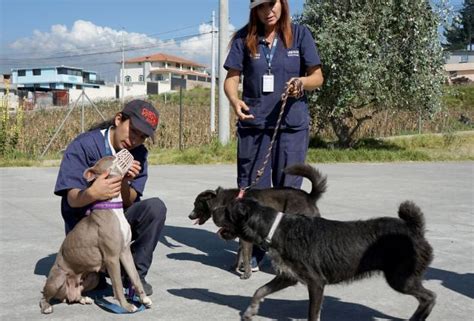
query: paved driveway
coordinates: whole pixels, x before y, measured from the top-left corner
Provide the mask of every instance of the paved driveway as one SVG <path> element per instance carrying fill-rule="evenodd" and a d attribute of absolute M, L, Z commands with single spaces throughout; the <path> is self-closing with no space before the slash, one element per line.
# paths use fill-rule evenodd
<path fill-rule="evenodd" d="M 41 315 L 38 305 L 45 279 L 64 236 L 63 225 L 59 210 L 60 200 L 52 194 L 58 168 L 0 168 L 0 273 L 1 277 L 0 320 L 141 320 L 239 320 L 241 311 L 246 308 L 255 289 L 272 278 L 270 263 L 264 260 L 263 271 L 255 274 L 248 280 L 242 281 L 229 269 L 234 260 L 238 243 L 221 241 L 215 234 L 217 229 L 210 221 L 203 226 L 194 226 L 187 216 L 192 208 L 194 197 L 203 190 L 219 186 L 230 187 L 235 186 L 235 165 L 209 165 L 205 166 L 152 166 L 145 197 L 159 196 L 166 202 L 169 211 L 165 229 L 154 256 L 154 263 L 147 278 L 155 288 L 153 309 L 127 316 L 117 315 L 106 312 L 95 305 L 87 306 L 59 304 L 54 306 L 54 314 L 47 316 Z M 427 223 L 427 237 L 435 250 L 435 259 L 426 276 L 425 286 L 438 294 L 438 300 L 429 320 L 472 320 L 474 313 L 474 226 L 473 222 L 474 162 L 448 163 L 340 164 L 326 164 L 318 166 L 328 177 L 328 191 L 319 203 L 323 216 L 341 220 L 362 219 L 378 216 L 396 216 L 399 203 L 407 199 L 414 200 L 424 211 Z M 387 286 L 380 276 L 347 285 L 327 286 L 321 320 L 400 320 L 408 318 L 416 309 L 417 303 L 414 298 L 397 293 Z M 259 315 L 255 320 L 286 320 L 305 319 L 307 311 L 307 293 L 304 286 L 298 285 L 268 297 L 262 305 Z M 303 188 L 309 190 L 309 184 L 305 181 Z"/>

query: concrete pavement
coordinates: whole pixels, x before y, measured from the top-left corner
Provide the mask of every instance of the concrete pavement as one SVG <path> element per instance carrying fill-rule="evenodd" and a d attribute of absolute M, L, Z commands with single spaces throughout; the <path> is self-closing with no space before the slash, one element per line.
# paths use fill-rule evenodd
<path fill-rule="evenodd" d="M 245 310 L 254 291 L 273 277 L 269 261 L 264 261 L 263 271 L 256 273 L 248 280 L 240 280 L 237 275 L 229 270 L 234 260 L 238 242 L 225 242 L 216 236 L 217 229 L 211 221 L 202 226 L 194 226 L 187 216 L 191 210 L 195 196 L 204 189 L 235 186 L 235 165 L 177 166 L 151 166 L 145 197 L 160 196 L 168 206 L 168 216 L 164 231 L 154 256 L 154 262 L 147 278 L 154 287 L 153 308 L 133 315 L 118 315 L 107 312 L 95 305 L 89 306 L 57 304 L 52 315 L 41 315 L 38 304 L 45 279 L 64 236 L 63 222 L 60 213 L 60 199 L 52 194 L 58 168 L 0 168 L 0 290 L 0 320 L 7 320 L 183 320 L 239 320 L 241 311 Z M 474 180 L 474 162 L 445 163 L 337 164 L 325 164 L 316 166 L 328 177 L 328 190 L 319 204 L 323 217 L 341 220 L 364 219 L 377 216 L 396 216 L 399 203 L 407 199 L 415 201 L 424 212 L 427 223 L 427 237 L 434 249 L 435 259 L 426 276 L 425 286 L 437 293 L 438 299 L 429 320 L 472 320 L 474 312 L 474 222 L 473 218 Z M 416 299 L 394 292 L 380 276 L 345 285 L 327 286 L 321 320 L 406 320 L 416 309 Z M 306 319 L 308 301 L 305 286 L 298 285 L 270 296 L 265 300 L 255 320 L 287 320 Z M 305 181 L 303 188 L 309 190 L 309 183 Z"/>

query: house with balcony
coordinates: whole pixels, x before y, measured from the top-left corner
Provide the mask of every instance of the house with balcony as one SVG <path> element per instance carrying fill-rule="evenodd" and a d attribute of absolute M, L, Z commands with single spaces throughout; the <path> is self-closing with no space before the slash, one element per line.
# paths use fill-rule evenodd
<path fill-rule="evenodd" d="M 29 68 L 18 68 L 12 69 L 11 76 L 12 83 L 17 87 L 19 98 L 25 100 L 28 108 L 32 108 L 46 106 L 64 106 L 74 100 L 85 90 L 92 90 L 95 92 L 102 92 L 104 81 L 98 79 L 96 72 L 68 66 L 60 66 Z M 114 87 L 112 93 L 103 94 L 99 93 L 99 96 L 109 96 L 114 97 L 115 89 Z"/>
<path fill-rule="evenodd" d="M 445 62 L 444 69 L 446 74 L 448 78 L 448 83 L 457 83 L 474 82 L 474 50 L 459 50 L 457 51 L 453 51 L 445 52 Z"/>
<path fill-rule="evenodd" d="M 147 95 L 154 94 L 159 94 L 172 91 L 177 91 L 181 88 L 187 90 L 198 86 L 205 87 L 210 87 L 211 77 L 206 71 L 206 66 L 190 60 L 175 56 L 162 53 L 157 53 L 150 55 L 128 59 L 124 63 L 124 69 L 121 68 L 120 76 L 124 75 L 124 83 L 126 88 L 135 85 L 144 85 Z"/>
<path fill-rule="evenodd" d="M 80 68 L 64 66 L 55 66 L 53 67 L 24 68 L 12 69 L 12 83 L 16 85 L 19 90 L 40 91 L 46 91 L 68 89 L 98 88 L 105 83 L 99 80 L 96 72 L 84 70 Z"/>

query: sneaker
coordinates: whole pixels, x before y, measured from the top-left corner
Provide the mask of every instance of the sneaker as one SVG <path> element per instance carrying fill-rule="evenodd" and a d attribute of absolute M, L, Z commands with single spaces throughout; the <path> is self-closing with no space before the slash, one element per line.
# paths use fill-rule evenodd
<path fill-rule="evenodd" d="M 140 280 L 144 289 L 145 293 L 147 296 L 151 296 L 153 294 L 153 290 L 152 285 L 149 284 L 144 278 L 140 278 Z M 123 286 L 124 288 L 128 288 L 130 286 L 130 282 L 128 277 L 124 277 L 123 280 Z"/>
<path fill-rule="evenodd" d="M 258 260 L 254 257 L 252 257 L 250 263 L 251 267 L 251 271 L 253 272 L 257 272 L 259 271 L 259 267 L 257 261 Z M 238 272 L 243 273 L 244 273 L 244 270 L 243 263 L 239 266 L 238 271 Z"/>
<path fill-rule="evenodd" d="M 144 289 L 145 293 L 147 296 L 151 296 L 153 294 L 153 290 L 152 285 L 147 282 L 144 278 L 142 278 L 140 279 Z"/>

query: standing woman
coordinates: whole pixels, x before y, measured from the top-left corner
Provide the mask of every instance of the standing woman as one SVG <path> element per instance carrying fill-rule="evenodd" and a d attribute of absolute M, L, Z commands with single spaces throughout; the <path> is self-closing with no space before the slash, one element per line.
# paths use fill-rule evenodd
<path fill-rule="evenodd" d="M 320 58 L 313 38 L 309 30 L 304 26 L 291 23 L 288 0 L 251 0 L 249 23 L 236 32 L 232 39 L 229 53 L 223 67 L 228 71 L 224 86 L 225 92 L 238 118 L 237 129 L 238 142 L 237 183 L 240 188 L 244 188 L 252 184 L 256 177 L 258 171 L 262 166 L 270 144 L 282 103 L 281 96 L 290 81 L 302 90 L 310 91 L 320 87 L 323 82 Z M 283 169 L 289 165 L 305 162 L 309 139 L 309 124 L 310 120 L 306 94 L 301 96 L 293 90 L 288 98 L 271 155 L 263 174 L 255 188 L 288 186 L 300 189 L 303 178 L 283 174 Z M 258 271 L 258 264 L 265 253 L 255 246 L 252 261 L 252 271 Z M 243 76 L 243 87 L 242 98 L 237 94 L 241 76 Z"/>

